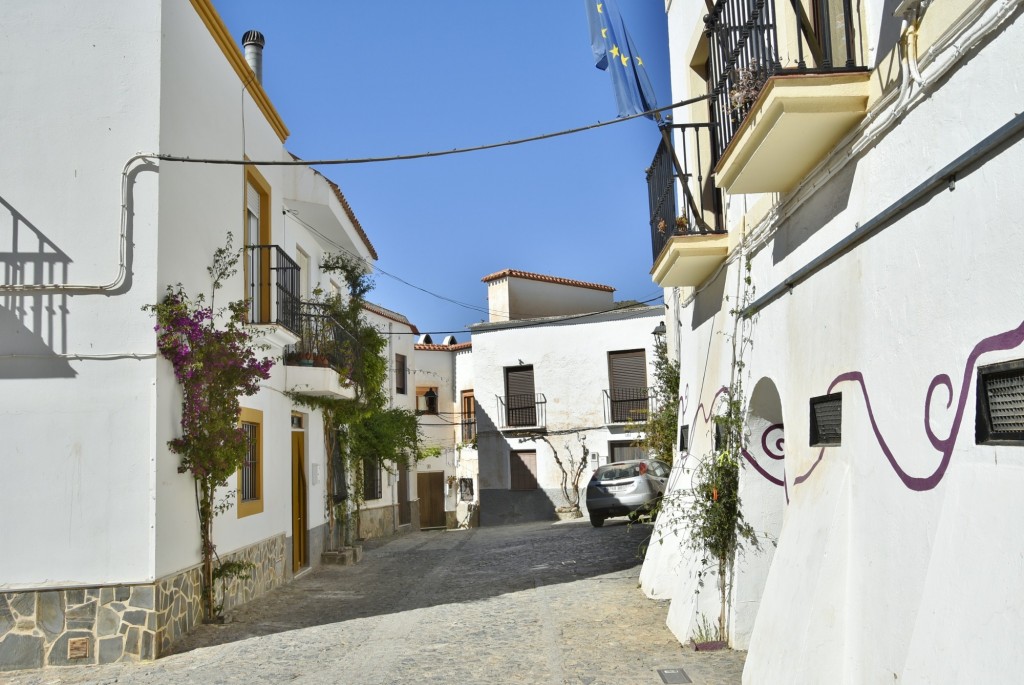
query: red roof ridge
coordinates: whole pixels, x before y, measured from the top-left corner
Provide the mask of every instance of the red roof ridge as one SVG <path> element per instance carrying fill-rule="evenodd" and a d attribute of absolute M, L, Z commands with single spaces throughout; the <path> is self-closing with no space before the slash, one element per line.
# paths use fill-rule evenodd
<path fill-rule="evenodd" d="M 502 278 L 509 277 L 515 277 L 544 282 L 570 286 L 586 288 L 610 292 L 615 292 L 615 287 L 600 284 L 535 273 L 523 271 L 515 269 L 505 269 L 505 270 L 491 274 L 482 278 L 482 282 L 488 282 Z"/>

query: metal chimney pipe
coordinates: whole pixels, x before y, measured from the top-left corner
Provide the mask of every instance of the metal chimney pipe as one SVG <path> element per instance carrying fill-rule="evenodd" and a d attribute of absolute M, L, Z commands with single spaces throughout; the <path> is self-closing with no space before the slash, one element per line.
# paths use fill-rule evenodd
<path fill-rule="evenodd" d="M 242 42 L 244 49 L 245 60 L 253 71 L 258 82 L 262 83 L 262 54 L 265 43 L 265 37 L 259 31 L 253 30 L 249 30 L 242 36 Z"/>

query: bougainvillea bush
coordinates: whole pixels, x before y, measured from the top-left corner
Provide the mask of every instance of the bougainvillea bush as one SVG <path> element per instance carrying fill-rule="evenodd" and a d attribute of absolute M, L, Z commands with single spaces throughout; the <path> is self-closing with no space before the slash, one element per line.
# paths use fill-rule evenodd
<path fill-rule="evenodd" d="M 241 467 L 247 451 L 246 438 L 239 421 L 240 397 L 257 394 L 261 380 L 268 379 L 273 359 L 258 357 L 259 348 L 246 325 L 247 307 L 244 301 L 234 302 L 219 310 L 205 304 L 204 296 L 190 297 L 180 285 L 169 287 L 161 303 L 145 307 L 156 315 L 157 346 L 161 354 L 172 363 L 175 376 L 182 389 L 181 435 L 167 442 L 170 450 L 181 457 L 179 472 L 190 472 L 195 481 L 203 563 L 203 581 L 202 595 L 205 620 L 219 619 L 219 607 L 215 606 L 213 588 L 215 547 L 212 540 L 212 521 L 219 508 L 215 501 L 217 489 L 227 485 L 229 477 Z M 225 274 L 223 265 L 218 273 L 217 255 L 211 272 L 216 290 Z"/>

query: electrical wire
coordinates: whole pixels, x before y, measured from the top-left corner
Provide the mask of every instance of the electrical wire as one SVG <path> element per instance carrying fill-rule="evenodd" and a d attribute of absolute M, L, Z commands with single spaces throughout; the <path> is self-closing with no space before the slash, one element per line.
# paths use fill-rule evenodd
<path fill-rule="evenodd" d="M 686 106 L 711 98 L 709 94 L 685 100 L 663 107 L 607 121 L 564 130 L 501 142 L 448 150 L 387 156 L 339 159 L 303 160 L 259 160 L 196 158 L 165 154 L 147 155 L 153 158 L 171 162 L 253 166 L 310 166 L 360 164 L 410 160 L 453 155 L 499 148 L 544 140 L 587 131 Z"/>

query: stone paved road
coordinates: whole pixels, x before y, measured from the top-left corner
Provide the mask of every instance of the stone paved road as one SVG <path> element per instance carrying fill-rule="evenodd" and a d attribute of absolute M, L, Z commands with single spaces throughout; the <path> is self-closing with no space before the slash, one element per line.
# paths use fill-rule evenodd
<path fill-rule="evenodd" d="M 640 563 L 636 551 L 650 533 L 649 525 L 626 526 L 625 519 L 614 519 L 598 530 L 585 521 L 528 524 L 461 531 L 429 531 L 398 537 L 365 552 L 363 561 L 355 567 L 323 567 L 232 613 L 227 625 L 200 627 L 175 654 L 153 662 L 0 674 L 0 682 L 21 685 L 41 683 L 94 684 L 274 683 L 366 685 L 468 683 L 522 683 L 552 685 L 656 685 L 663 682 L 657 669 L 683 668 L 694 684 L 739 684 L 745 652 L 698 653 L 680 646 L 665 626 L 667 604 L 646 599 L 637 588 Z"/>

